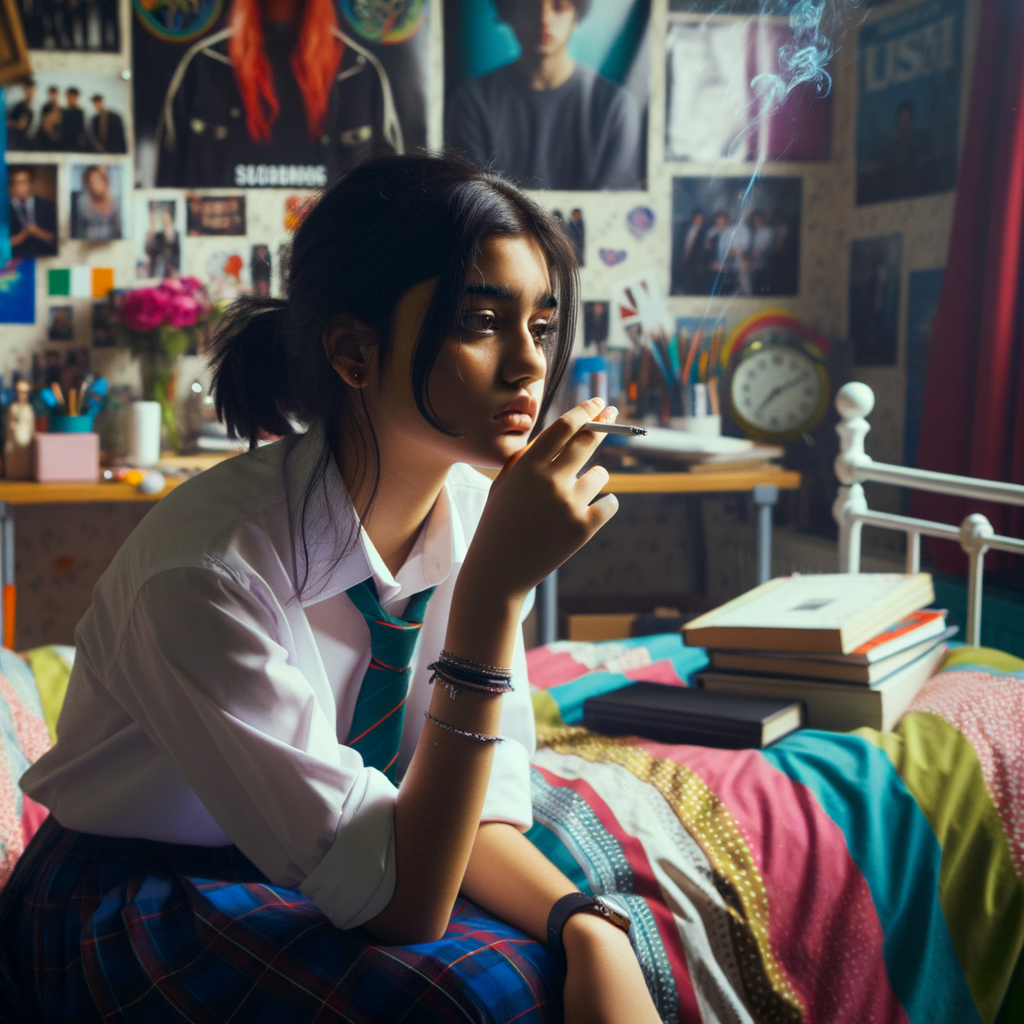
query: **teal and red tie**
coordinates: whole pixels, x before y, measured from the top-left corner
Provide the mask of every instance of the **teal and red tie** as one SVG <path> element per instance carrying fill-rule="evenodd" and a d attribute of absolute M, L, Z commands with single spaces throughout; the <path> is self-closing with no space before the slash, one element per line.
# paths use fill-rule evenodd
<path fill-rule="evenodd" d="M 405 618 L 392 617 L 381 607 L 372 579 L 367 579 L 346 592 L 367 623 L 371 640 L 371 658 L 363 680 L 355 708 L 347 745 L 361 753 L 365 765 L 376 768 L 394 782 L 404 721 L 404 708 L 411 677 L 411 661 L 427 604 L 434 588 L 429 588 L 411 597 L 405 610 Z"/>

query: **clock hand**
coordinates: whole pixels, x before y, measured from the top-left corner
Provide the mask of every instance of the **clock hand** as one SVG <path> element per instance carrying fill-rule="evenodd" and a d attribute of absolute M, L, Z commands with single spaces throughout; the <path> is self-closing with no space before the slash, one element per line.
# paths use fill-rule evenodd
<path fill-rule="evenodd" d="M 755 415 L 760 414 L 774 399 L 787 390 L 800 383 L 807 378 L 808 374 L 805 370 L 803 373 L 781 385 L 777 386 L 771 390 L 756 411 Z"/>

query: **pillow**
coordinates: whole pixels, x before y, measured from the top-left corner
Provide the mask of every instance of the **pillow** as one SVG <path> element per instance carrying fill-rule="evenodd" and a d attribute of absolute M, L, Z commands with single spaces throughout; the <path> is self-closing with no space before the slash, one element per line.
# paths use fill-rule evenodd
<path fill-rule="evenodd" d="M 17 782 L 31 764 L 51 747 L 50 736 L 31 671 L 21 658 L 6 649 L 0 649 L 0 889 L 6 883 L 19 856 L 46 816 L 47 811 L 22 793 Z"/>

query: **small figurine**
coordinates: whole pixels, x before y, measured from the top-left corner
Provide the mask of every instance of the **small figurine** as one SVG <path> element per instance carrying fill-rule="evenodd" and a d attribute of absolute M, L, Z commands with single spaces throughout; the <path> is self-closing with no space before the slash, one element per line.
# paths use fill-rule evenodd
<path fill-rule="evenodd" d="M 29 399 L 30 386 L 27 380 L 18 380 L 16 386 L 16 400 L 8 406 L 5 419 L 5 433 L 3 467 L 7 479 L 31 479 L 33 475 L 33 452 L 32 448 L 35 430 L 35 411 Z"/>

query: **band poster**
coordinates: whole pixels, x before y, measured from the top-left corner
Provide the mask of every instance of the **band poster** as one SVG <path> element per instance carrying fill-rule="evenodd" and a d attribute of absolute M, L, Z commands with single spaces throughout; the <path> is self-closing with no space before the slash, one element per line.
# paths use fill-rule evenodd
<path fill-rule="evenodd" d="M 133 0 L 133 57 L 137 188 L 261 187 L 319 188 L 372 156 L 413 151 L 427 144 L 428 0 L 311 0 L 291 2 L 292 21 L 269 21 L 259 0 L 209 0 L 187 5 L 170 0 Z"/>
<path fill-rule="evenodd" d="M 897 14 L 865 25 L 860 31 L 858 105 L 856 137 L 858 205 L 916 197 L 954 189 L 956 182 L 961 85 L 964 54 L 964 0 L 928 0 Z"/>

